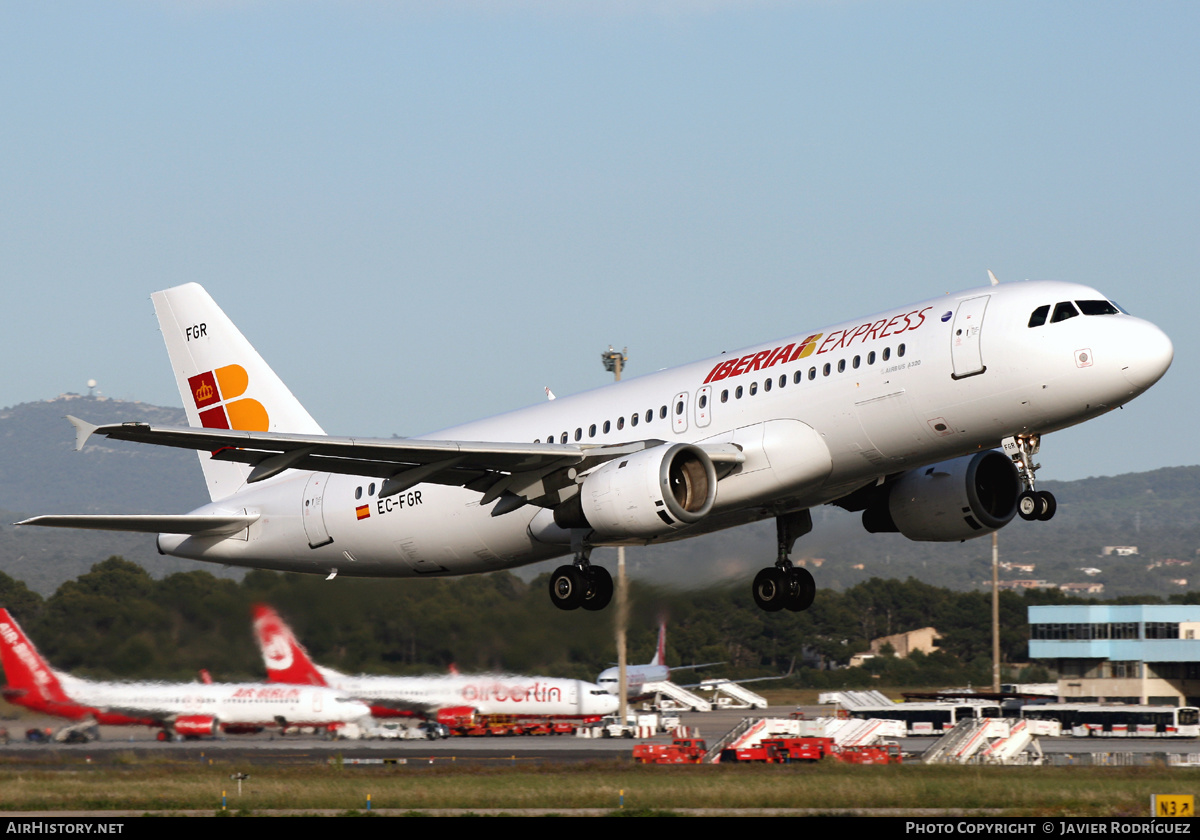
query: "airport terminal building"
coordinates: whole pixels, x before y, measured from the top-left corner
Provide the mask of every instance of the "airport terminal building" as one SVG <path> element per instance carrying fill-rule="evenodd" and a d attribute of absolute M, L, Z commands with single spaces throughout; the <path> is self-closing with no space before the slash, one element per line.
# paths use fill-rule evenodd
<path fill-rule="evenodd" d="M 1061 702 L 1116 702 L 1159 705 L 1200 705 L 1200 605 L 1073 605 L 1029 607 L 1028 616 L 1030 627 L 1029 656 L 1055 668 L 1059 672 L 1058 686 Z"/>

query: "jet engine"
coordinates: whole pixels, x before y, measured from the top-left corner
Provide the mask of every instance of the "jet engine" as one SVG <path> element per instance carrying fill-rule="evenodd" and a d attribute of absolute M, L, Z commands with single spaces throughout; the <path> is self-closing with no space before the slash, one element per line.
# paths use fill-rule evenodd
<path fill-rule="evenodd" d="M 578 494 L 555 509 L 555 521 L 561 528 L 590 528 L 602 539 L 651 538 L 667 534 L 699 521 L 712 509 L 716 497 L 717 475 L 711 458 L 699 447 L 688 444 L 663 444 L 656 447 L 610 461 L 587 474 Z"/>
<path fill-rule="evenodd" d="M 1010 522 L 1017 512 L 1017 501 L 1023 486 L 1015 466 L 1002 452 L 991 450 L 957 458 L 907 472 L 885 486 L 864 510 L 863 525 L 870 533 L 898 532 L 915 541 L 960 541 L 992 533 Z"/>
<path fill-rule="evenodd" d="M 190 715 L 177 717 L 173 724 L 174 731 L 179 735 L 185 737 L 213 736 L 217 733 L 218 723 L 216 718 L 206 715 Z"/>

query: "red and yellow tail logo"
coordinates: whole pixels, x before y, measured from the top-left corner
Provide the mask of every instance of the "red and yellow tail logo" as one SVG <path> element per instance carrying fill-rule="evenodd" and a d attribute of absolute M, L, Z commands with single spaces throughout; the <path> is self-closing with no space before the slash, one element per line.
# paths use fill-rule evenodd
<path fill-rule="evenodd" d="M 207 428 L 232 429 L 246 431 L 267 431 L 269 427 L 269 416 L 263 405 L 257 400 L 248 398 L 238 399 L 246 392 L 249 382 L 248 374 L 242 366 L 234 364 L 199 374 L 188 379 L 189 386 L 203 426 Z"/>
<path fill-rule="evenodd" d="M 796 351 L 789 361 L 793 361 L 799 358 L 805 358 L 811 355 L 815 351 L 818 341 L 823 334 L 819 333 L 805 338 L 800 344 Z"/>

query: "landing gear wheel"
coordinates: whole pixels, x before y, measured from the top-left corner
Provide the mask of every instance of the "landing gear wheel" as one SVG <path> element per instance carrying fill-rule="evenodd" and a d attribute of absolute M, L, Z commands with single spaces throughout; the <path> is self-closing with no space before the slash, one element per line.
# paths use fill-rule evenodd
<path fill-rule="evenodd" d="M 613 582 L 610 574 L 605 568 L 598 566 L 589 566 L 586 573 L 587 583 L 587 592 L 581 605 L 584 610 L 593 611 L 603 610 L 610 603 L 614 590 Z"/>
<path fill-rule="evenodd" d="M 586 597 L 589 585 L 580 570 L 570 565 L 565 565 L 557 568 L 551 576 L 549 584 L 549 592 L 552 603 L 561 610 L 573 610 L 579 607 Z"/>
<path fill-rule="evenodd" d="M 1040 491 L 1036 493 L 1039 504 L 1039 511 L 1035 517 L 1040 521 L 1048 521 L 1055 515 L 1057 507 L 1056 499 L 1049 491 Z"/>
<path fill-rule="evenodd" d="M 789 592 L 784 601 L 784 609 L 795 612 L 806 610 L 812 604 L 815 596 L 815 582 L 811 574 L 804 568 L 794 567 L 787 572 Z"/>
<path fill-rule="evenodd" d="M 752 588 L 753 597 L 757 606 L 764 611 L 773 612 L 783 609 L 789 594 L 789 588 L 786 573 L 777 567 L 771 567 L 761 570 L 755 577 Z"/>
<path fill-rule="evenodd" d="M 1023 520 L 1032 521 L 1038 518 L 1043 509 L 1043 503 L 1038 494 L 1030 491 L 1025 491 L 1018 496 L 1017 507 L 1018 514 Z"/>

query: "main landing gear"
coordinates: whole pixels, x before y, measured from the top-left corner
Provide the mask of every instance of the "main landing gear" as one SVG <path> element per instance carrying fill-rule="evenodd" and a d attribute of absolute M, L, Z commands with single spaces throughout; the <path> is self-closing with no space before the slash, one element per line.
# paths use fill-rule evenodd
<path fill-rule="evenodd" d="M 1033 463 L 1033 458 L 1038 454 L 1040 447 L 1040 434 L 1025 434 L 1006 437 L 1001 444 L 1017 469 L 1024 488 L 1017 501 L 1017 513 L 1023 519 L 1029 521 L 1048 521 L 1055 515 L 1057 508 L 1056 498 L 1049 491 L 1037 491 L 1035 487 L 1035 473 L 1042 465 Z"/>
<path fill-rule="evenodd" d="M 603 610 L 610 602 L 614 591 L 612 577 L 604 567 L 590 565 L 590 546 L 583 546 L 577 553 L 573 565 L 564 565 L 557 568 L 551 576 L 549 584 L 549 594 L 553 604 L 561 610 L 573 610 L 581 607 L 586 610 L 593 611 Z"/>
<path fill-rule="evenodd" d="M 800 611 L 807 609 L 813 602 L 815 595 L 815 582 L 812 576 L 805 568 L 793 566 L 789 558 L 796 539 L 812 530 L 812 520 L 808 509 L 776 517 L 778 555 L 775 565 L 761 570 L 755 577 L 752 587 L 753 598 L 757 606 L 765 611 L 772 612 L 781 610 Z"/>

